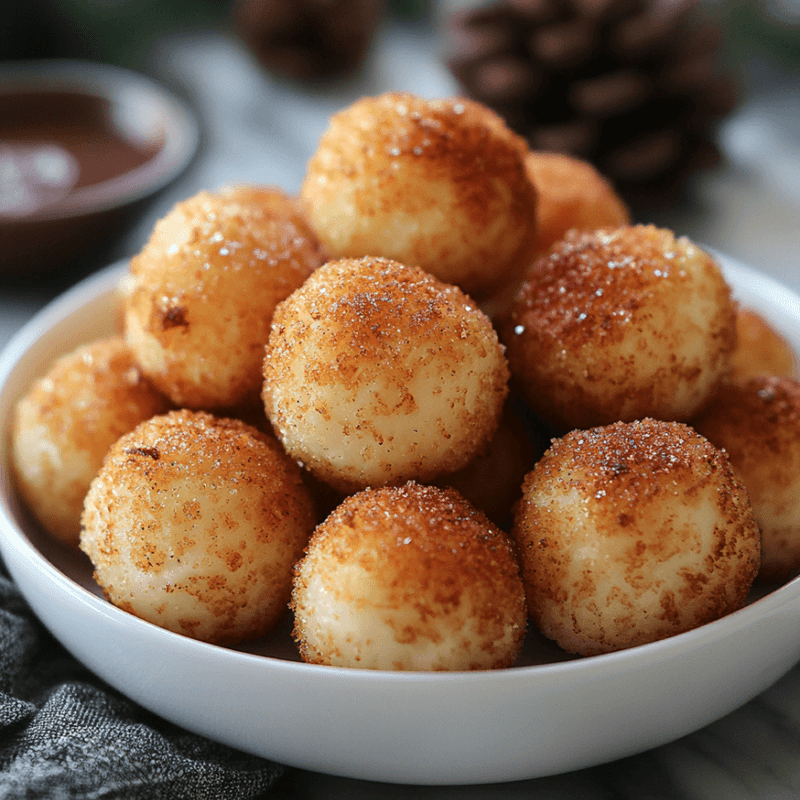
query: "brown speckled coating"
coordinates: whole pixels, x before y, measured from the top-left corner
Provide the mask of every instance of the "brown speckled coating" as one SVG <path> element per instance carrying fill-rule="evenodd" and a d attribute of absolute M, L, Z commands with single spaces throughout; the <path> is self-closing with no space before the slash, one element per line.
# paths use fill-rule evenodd
<path fill-rule="evenodd" d="M 274 439 L 237 420 L 183 410 L 150 419 L 116 442 L 86 497 L 80 545 L 94 564 L 96 580 L 110 602 L 140 617 L 175 632 L 218 644 L 232 644 L 265 634 L 285 612 L 289 596 L 293 563 L 299 558 L 315 523 L 313 505 L 297 468 Z"/>
<path fill-rule="evenodd" d="M 771 582 L 785 581 L 800 572 L 800 385 L 796 379 L 760 376 L 751 378 L 739 384 L 724 387 L 706 413 L 692 421 L 693 426 L 717 446 L 726 450 L 734 468 L 746 487 L 764 538 L 760 579 Z"/>
<path fill-rule="evenodd" d="M 412 479 L 425 481 L 460 468 L 485 446 L 497 428 L 507 390 L 508 372 L 503 351 L 489 320 L 460 289 L 444 284 L 422 270 L 383 258 L 333 260 L 322 267 L 276 309 L 264 363 L 263 397 L 266 413 L 286 450 L 320 478 L 343 492 Z"/>
<path fill-rule="evenodd" d="M 454 491 L 422 486 L 412 482 L 403 486 L 363 491 L 346 499 L 313 534 L 303 560 L 297 565 L 292 598 L 295 620 L 294 634 L 304 660 L 314 663 L 373 669 L 414 670 L 464 670 L 509 667 L 518 656 L 525 630 L 526 616 L 524 593 L 512 541 Z"/>
<path fill-rule="evenodd" d="M 147 376 L 178 406 L 205 409 L 226 409 L 257 398 L 260 387 L 260 366 L 274 308 L 324 261 L 319 243 L 295 200 L 278 188 L 241 186 L 214 192 L 202 192 L 178 204 L 156 224 L 148 243 L 130 262 L 131 278 L 125 297 L 125 336 Z"/>
<path fill-rule="evenodd" d="M 536 194 L 525 172 L 523 158 L 527 148 L 523 140 L 510 132 L 499 117 L 476 102 L 462 99 L 427 100 L 405 93 L 389 93 L 376 97 L 365 97 L 333 116 L 308 165 L 301 193 L 316 232 L 332 257 L 380 256 L 419 266 L 477 298 L 495 290 L 528 257 L 535 228 Z"/>
<path fill-rule="evenodd" d="M 648 419 L 573 432 L 556 441 L 525 480 L 513 531 L 521 556 L 530 615 L 544 633 L 569 651 L 584 655 L 599 654 L 650 642 L 697 627 L 738 609 L 745 601 L 760 564 L 760 535 L 745 489 L 735 476 L 725 455 L 685 424 Z"/>
<path fill-rule="evenodd" d="M 44 376 L 35 382 L 17 404 L 11 426 L 11 452 L 17 487 L 31 510 L 47 531 L 66 544 L 77 545 L 84 497 L 108 450 L 118 438 L 152 415 L 166 411 L 170 403 L 144 377 L 122 337 L 114 336 L 83 345 L 56 360 Z"/>
<path fill-rule="evenodd" d="M 585 233 L 573 232 L 536 263 L 518 292 L 502 337 L 507 346 L 510 368 L 532 406 L 545 418 L 567 430 L 648 417 L 685 421 L 706 404 L 730 368 L 730 357 L 735 345 L 735 305 L 717 262 L 686 239 L 656 227 L 638 225 Z"/>

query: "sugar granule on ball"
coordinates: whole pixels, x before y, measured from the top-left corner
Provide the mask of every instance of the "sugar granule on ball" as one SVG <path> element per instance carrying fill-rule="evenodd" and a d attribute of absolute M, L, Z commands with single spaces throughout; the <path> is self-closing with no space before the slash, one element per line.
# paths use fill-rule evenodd
<path fill-rule="evenodd" d="M 314 228 L 331 257 L 381 256 L 424 268 L 445 282 L 456 284 L 477 299 L 496 290 L 528 255 L 535 227 L 535 191 L 526 174 L 523 158 L 528 146 L 505 126 L 500 117 L 476 102 L 460 98 L 429 100 L 406 93 L 387 93 L 377 97 L 365 97 L 332 116 L 307 167 L 301 193 Z"/>
<path fill-rule="evenodd" d="M 512 531 L 519 548 L 530 616 L 543 633 L 568 651 L 582 655 L 601 654 L 659 640 L 689 630 L 733 612 L 744 604 L 760 564 L 760 535 L 746 491 L 723 453 L 686 424 L 647 419 L 570 433 L 556 441 L 526 478 Z"/>
<path fill-rule="evenodd" d="M 746 487 L 762 536 L 762 558 L 759 576 L 765 582 L 784 582 L 800 572 L 800 384 L 793 378 L 758 376 L 734 385 L 727 385 L 704 414 L 692 420 L 692 425 L 717 446 L 725 449 L 733 467 Z"/>
<path fill-rule="evenodd" d="M 168 410 L 169 402 L 144 377 L 121 336 L 113 336 L 82 345 L 56 360 L 44 375 L 36 381 L 17 403 L 11 423 L 11 457 L 17 487 L 33 514 L 49 533 L 66 544 L 77 546 L 80 532 L 80 519 L 85 495 L 108 450 L 115 441 L 145 419 Z"/>
<path fill-rule="evenodd" d="M 293 565 L 301 555 L 315 522 L 311 499 L 301 479 L 300 470 L 271 437 L 238 420 L 216 417 L 204 412 L 181 410 L 148 419 L 114 444 L 86 498 L 82 520 L 81 547 L 94 564 L 95 578 L 109 602 L 139 617 L 174 632 L 216 644 L 234 644 L 266 634 L 285 613 L 290 595 Z"/>
<path fill-rule="evenodd" d="M 494 669 L 512 666 L 519 653 L 525 632 L 526 616 L 524 592 L 511 540 L 453 490 L 410 484 L 362 492 L 347 498 L 313 534 L 304 557 L 296 568 L 292 598 L 295 621 L 294 634 L 305 662 L 368 669 L 432 671 Z"/>
<path fill-rule="evenodd" d="M 266 413 L 286 450 L 321 479 L 343 492 L 414 479 L 425 482 L 465 466 L 489 442 L 498 425 L 507 391 L 508 372 L 504 354 L 490 321 L 460 289 L 441 282 L 421 269 L 378 257 L 332 261 L 322 267 L 276 309 L 265 357 L 263 396 Z"/>
<path fill-rule="evenodd" d="M 686 238 L 649 224 L 586 232 L 571 232 L 544 258 L 537 261 L 520 288 L 502 332 L 512 373 L 532 407 L 549 422 L 566 430 L 650 417 L 686 421 L 707 403 L 729 371 L 731 355 L 736 342 L 735 307 L 729 287 L 716 260 Z"/>
<path fill-rule="evenodd" d="M 131 279 L 125 298 L 125 335 L 145 373 L 177 406 L 208 410 L 227 409 L 258 398 L 261 383 L 260 366 L 274 308 L 325 260 L 317 239 L 294 198 L 272 187 L 239 186 L 214 192 L 202 192 L 178 204 L 156 224 L 148 243 L 130 262 Z"/>

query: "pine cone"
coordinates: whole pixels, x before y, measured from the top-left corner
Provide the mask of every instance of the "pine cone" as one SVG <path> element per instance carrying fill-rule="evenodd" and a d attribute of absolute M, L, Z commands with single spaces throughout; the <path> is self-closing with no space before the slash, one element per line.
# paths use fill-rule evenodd
<path fill-rule="evenodd" d="M 356 71 L 366 56 L 381 18 L 383 9 L 383 0 L 236 0 L 232 10 L 233 27 L 266 70 L 284 78 L 315 81 L 344 77 Z"/>
<path fill-rule="evenodd" d="M 696 0 L 506 0 L 449 15 L 448 66 L 467 94 L 499 112 L 511 127 L 527 138 L 532 149 L 562 152 L 588 160 L 632 203 L 682 190 L 689 176 L 718 162 L 720 155 L 715 143 L 716 125 L 738 102 L 736 82 L 719 69 L 720 29 L 700 18 Z"/>

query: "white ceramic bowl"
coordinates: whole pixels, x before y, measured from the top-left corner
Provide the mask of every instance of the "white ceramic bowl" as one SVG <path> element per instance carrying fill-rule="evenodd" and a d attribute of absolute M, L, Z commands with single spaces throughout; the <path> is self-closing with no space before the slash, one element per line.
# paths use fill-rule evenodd
<path fill-rule="evenodd" d="M 300 663 L 285 624 L 267 639 L 241 649 L 224 649 L 172 634 L 105 603 L 93 582 L 87 559 L 56 544 L 36 529 L 16 500 L 9 482 L 7 444 L 4 440 L 0 457 L 3 465 L 0 492 L 0 543 L 6 564 L 37 615 L 64 645 L 93 671 L 141 705 L 190 730 L 235 747 L 297 767 L 361 779 L 417 784 L 463 784 L 527 779 L 582 768 L 649 749 L 701 728 L 748 701 L 786 673 L 800 658 L 800 581 L 794 580 L 723 619 L 670 639 L 608 655 L 574 660 L 531 633 L 518 666 L 499 672 L 453 673 L 400 673 L 329 668 Z M 114 327 L 115 289 L 122 266 L 91 277 L 40 313 L 9 344 L 0 358 L 0 420 L 6 430 L 13 403 L 57 355 Z M 800 298 L 756 272 L 721 259 L 738 298 L 767 315 L 800 352 Z"/>

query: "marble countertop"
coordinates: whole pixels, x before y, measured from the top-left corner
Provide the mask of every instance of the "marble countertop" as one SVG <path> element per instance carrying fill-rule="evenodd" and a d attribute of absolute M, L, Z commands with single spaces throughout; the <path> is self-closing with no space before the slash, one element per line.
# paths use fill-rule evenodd
<path fill-rule="evenodd" d="M 361 79 L 326 91 L 303 92 L 267 77 L 237 40 L 218 32 L 171 37 L 160 42 L 153 55 L 151 73 L 189 98 L 205 126 L 201 151 L 190 169 L 150 205 L 142 218 L 107 249 L 109 260 L 123 259 L 140 249 L 155 221 L 178 201 L 200 190 L 238 182 L 272 183 L 293 192 L 299 188 L 306 162 L 331 113 L 362 95 L 398 88 L 433 97 L 452 93 L 456 88 L 442 65 L 430 30 L 397 24 L 384 29 Z M 398 787 L 291 770 L 269 795 L 276 798 L 385 798 L 505 800 L 535 797 L 544 800 L 634 798 L 653 800 L 777 800 L 800 797 L 800 666 L 747 705 L 698 732 L 660 748 L 613 763 L 565 775 L 514 783 L 469 787 Z M 719 168 L 698 180 L 694 202 L 647 219 L 719 250 L 775 278 L 800 294 L 800 74 L 757 53 L 746 65 L 749 90 L 740 108 L 726 121 L 720 134 L 725 160 Z M 0 285 L 0 346 L 34 313 L 80 274 L 37 285 Z"/>

